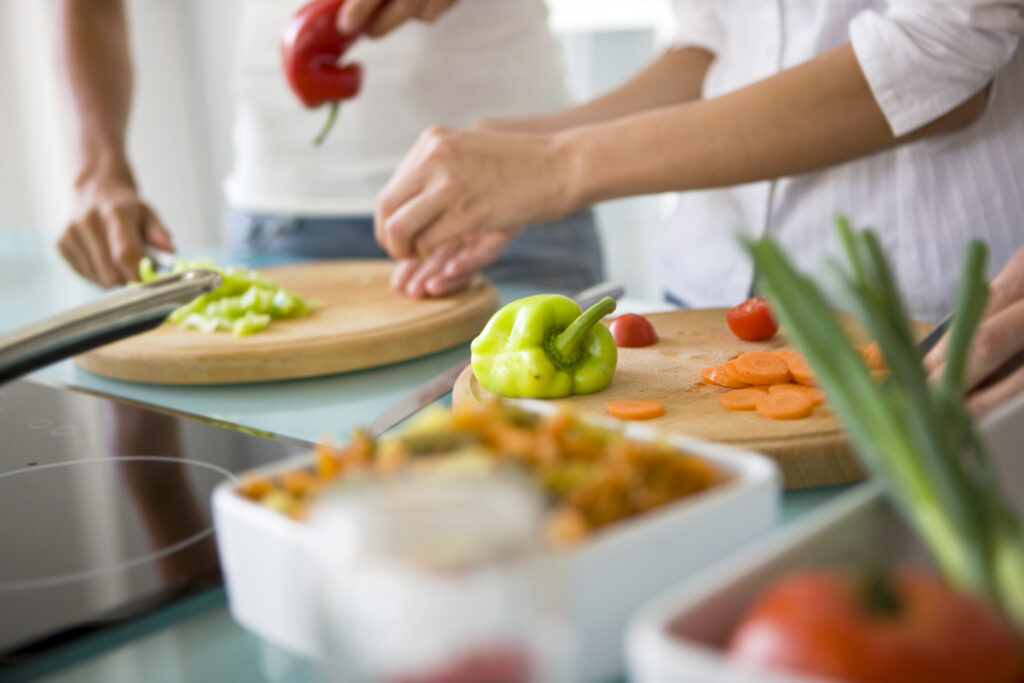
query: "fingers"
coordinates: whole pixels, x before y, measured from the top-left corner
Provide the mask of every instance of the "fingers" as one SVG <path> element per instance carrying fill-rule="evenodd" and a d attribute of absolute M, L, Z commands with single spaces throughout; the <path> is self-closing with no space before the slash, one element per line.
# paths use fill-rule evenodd
<path fill-rule="evenodd" d="M 123 283 L 125 281 L 119 270 L 115 264 L 111 255 L 109 245 L 102 221 L 97 213 L 93 212 L 86 215 L 78 224 L 80 228 L 77 233 L 95 275 L 94 281 L 103 286 L 108 287 Z"/>
<path fill-rule="evenodd" d="M 427 295 L 427 282 L 441 273 L 446 263 L 455 254 L 457 247 L 453 244 L 447 244 L 439 247 L 427 258 L 422 261 L 414 273 L 410 276 L 403 289 L 404 293 L 413 298 L 422 298 Z"/>
<path fill-rule="evenodd" d="M 984 319 L 975 338 L 968 360 L 964 386 L 969 390 L 975 387 L 995 372 L 1024 347 L 1024 299 L 1004 308 L 999 312 Z"/>
<path fill-rule="evenodd" d="M 945 362 L 950 335 L 948 330 L 925 356 L 923 360 L 923 367 L 931 380 L 936 380 Z"/>
<path fill-rule="evenodd" d="M 469 237 L 461 247 L 456 249 L 450 242 L 436 249 L 429 258 L 424 260 L 410 259 L 399 264 L 393 276 L 392 283 L 394 288 L 416 298 L 441 296 L 465 287 L 479 271 L 493 263 L 501 254 L 507 245 L 515 236 L 515 232 L 502 233 L 488 233 Z"/>
<path fill-rule="evenodd" d="M 1020 247 L 1011 257 L 991 282 L 991 296 L 988 308 L 988 313 L 996 313 L 1016 301 L 1024 299 L 1024 247 Z"/>
<path fill-rule="evenodd" d="M 372 38 L 380 38 L 395 29 L 408 20 L 416 16 L 422 4 L 422 0 L 390 0 L 370 21 L 365 30 L 366 34 Z"/>
<path fill-rule="evenodd" d="M 342 34 L 356 34 L 366 24 L 376 9 L 387 0 L 348 0 L 342 6 L 337 16 L 336 26 Z"/>
<path fill-rule="evenodd" d="M 417 236 L 443 216 L 448 203 L 442 192 L 428 192 L 419 195 L 407 202 L 383 221 L 383 239 L 382 246 L 392 254 L 401 258 L 406 258 L 417 255 L 408 251 L 408 245 L 413 244 Z"/>
<path fill-rule="evenodd" d="M 983 415 L 995 407 L 1004 403 L 1008 400 L 1024 391 L 1024 364 L 1001 380 L 969 394 L 967 401 L 967 406 L 970 412 L 977 416 Z"/>
<path fill-rule="evenodd" d="M 176 251 L 171 235 L 157 215 L 151 211 L 148 210 L 143 233 L 143 237 L 145 242 L 157 248 L 170 252 Z"/>
<path fill-rule="evenodd" d="M 137 208 L 125 208 L 111 209 L 103 218 L 105 225 L 100 227 L 107 236 L 111 261 L 121 277 L 121 282 L 138 279 L 138 265 L 144 254 L 142 240 L 142 223 L 145 217 L 142 211 Z"/>
<path fill-rule="evenodd" d="M 88 280 L 96 282 L 98 278 L 90 262 L 84 246 L 78 236 L 77 224 L 73 223 L 67 226 L 57 242 L 58 251 L 77 273 Z"/>
<path fill-rule="evenodd" d="M 392 274 L 390 280 L 390 286 L 397 291 L 404 291 L 406 285 L 418 269 L 421 263 L 420 259 L 402 259 L 398 264 Z"/>
<path fill-rule="evenodd" d="M 455 3 L 455 0 L 428 0 L 419 12 L 419 19 L 426 22 L 434 22 Z"/>

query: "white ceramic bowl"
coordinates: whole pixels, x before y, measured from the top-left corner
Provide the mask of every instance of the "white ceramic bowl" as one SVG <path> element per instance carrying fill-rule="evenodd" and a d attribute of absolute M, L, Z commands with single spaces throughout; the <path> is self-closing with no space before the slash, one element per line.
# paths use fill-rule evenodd
<path fill-rule="evenodd" d="M 822 683 L 820 678 L 754 670 L 725 658 L 721 648 L 744 612 L 761 592 L 785 573 L 807 567 L 861 567 L 873 561 L 922 566 L 932 565 L 923 546 L 886 500 L 877 484 L 865 483 L 843 494 L 803 519 L 720 562 L 648 602 L 633 618 L 628 628 L 626 647 L 630 678 L 637 683 L 746 683 Z M 1024 443 L 1024 393 L 988 415 L 980 424 L 1009 501 L 1024 517 L 1024 464 L 1020 444 Z"/>
<path fill-rule="evenodd" d="M 561 554 L 558 561 L 569 588 L 570 617 L 576 643 L 574 680 L 603 681 L 621 672 L 622 635 L 630 614 L 644 601 L 675 582 L 761 536 L 775 527 L 779 506 L 781 480 L 776 465 L 767 458 L 731 447 L 679 436 L 665 436 L 643 425 L 629 424 L 624 434 L 639 440 L 666 440 L 679 448 L 699 456 L 732 477 L 729 482 L 606 529 L 576 549 Z M 219 549 L 231 612 L 238 622 L 270 641 L 305 656 L 320 657 L 315 612 L 315 570 L 308 546 L 311 535 L 306 526 L 238 495 L 233 484 L 225 481 L 213 494 L 213 509 Z M 248 473 L 268 475 L 311 464 L 312 456 L 305 456 Z M 549 403 L 525 400 L 521 405 L 542 414 L 554 409 Z"/>

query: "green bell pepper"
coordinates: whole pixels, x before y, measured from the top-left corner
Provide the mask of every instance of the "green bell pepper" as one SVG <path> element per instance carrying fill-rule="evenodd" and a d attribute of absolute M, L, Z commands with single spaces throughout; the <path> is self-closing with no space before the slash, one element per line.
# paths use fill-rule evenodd
<path fill-rule="evenodd" d="M 559 295 L 535 295 L 511 302 L 496 312 L 471 345 L 473 371 L 480 384 L 490 392 L 508 397 L 557 398 L 600 391 L 610 384 L 617 363 L 617 349 L 610 331 L 599 323 L 600 319 L 615 310 L 615 300 L 607 296 L 585 312 L 572 299 Z"/>

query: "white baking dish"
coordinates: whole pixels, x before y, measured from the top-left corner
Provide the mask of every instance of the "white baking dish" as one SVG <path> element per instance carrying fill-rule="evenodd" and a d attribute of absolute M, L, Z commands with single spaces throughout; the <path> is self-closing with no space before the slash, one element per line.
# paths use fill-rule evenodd
<path fill-rule="evenodd" d="M 637 683 L 741 683 L 747 681 L 762 683 L 821 683 L 820 678 L 754 670 L 723 657 L 721 648 L 746 609 L 759 594 L 784 573 L 807 567 L 839 567 L 855 569 L 874 562 L 907 566 L 932 566 L 926 552 L 908 526 L 899 518 L 876 484 L 867 483 L 850 490 L 796 523 L 727 558 L 648 602 L 632 619 L 627 631 L 626 648 L 630 678 Z M 1024 516 L 1024 464 L 1020 444 L 1024 443 L 1024 394 L 982 420 L 981 426 L 1009 499 Z"/>
<path fill-rule="evenodd" d="M 759 455 L 680 436 L 664 436 L 642 425 L 630 424 L 625 433 L 635 439 L 667 439 L 677 447 L 698 455 L 732 477 L 730 482 L 606 529 L 580 547 L 559 556 L 570 592 L 571 620 L 576 642 L 576 681 L 606 680 L 621 671 L 622 633 L 631 613 L 648 598 L 731 551 L 765 534 L 775 526 L 779 507 L 781 479 L 774 462 Z M 315 616 L 314 567 L 307 545 L 310 535 L 306 526 L 237 495 L 234 484 L 226 481 L 213 494 L 213 512 L 231 613 L 238 622 L 271 642 L 306 656 L 320 656 Z M 271 474 L 310 464 L 309 456 L 255 470 L 251 474 Z M 553 409 L 549 404 L 531 401 L 522 404 L 541 413 Z"/>

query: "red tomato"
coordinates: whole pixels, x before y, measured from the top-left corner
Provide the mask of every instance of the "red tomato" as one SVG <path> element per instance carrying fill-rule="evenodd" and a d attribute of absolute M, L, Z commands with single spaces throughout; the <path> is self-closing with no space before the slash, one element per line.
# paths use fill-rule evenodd
<path fill-rule="evenodd" d="M 766 298 L 759 296 L 750 299 L 730 309 L 726 315 L 728 325 L 732 332 L 741 339 L 749 341 L 755 341 L 769 339 L 777 332 L 778 327 Z"/>
<path fill-rule="evenodd" d="M 731 656 L 756 664 L 858 683 L 908 683 L 912 681 L 935 683 L 1017 683 L 1024 672 L 1024 647 L 1014 628 L 990 607 L 953 589 L 939 578 L 919 572 L 899 572 L 890 577 L 896 605 L 890 612 L 869 609 L 863 584 L 852 576 L 837 572 L 818 571 L 793 574 L 780 581 L 759 599 L 734 633 L 728 647 Z"/>
<path fill-rule="evenodd" d="M 610 329 L 617 347 L 640 347 L 649 346 L 657 343 L 659 339 L 650 321 L 642 315 L 627 313 L 613 319 L 609 324 Z"/>

